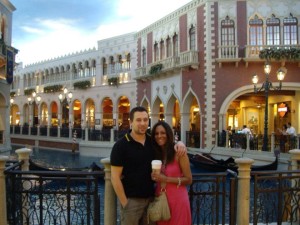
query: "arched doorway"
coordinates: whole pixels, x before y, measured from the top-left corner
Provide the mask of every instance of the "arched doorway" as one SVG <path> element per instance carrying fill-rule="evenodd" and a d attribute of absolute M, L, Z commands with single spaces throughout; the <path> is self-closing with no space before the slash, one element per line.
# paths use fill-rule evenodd
<path fill-rule="evenodd" d="M 106 97 L 102 102 L 102 108 L 101 106 L 103 113 L 103 129 L 111 129 L 113 126 L 113 105 L 112 100 L 108 97 Z"/>
<path fill-rule="evenodd" d="M 94 128 L 95 126 L 95 103 L 92 99 L 88 98 L 90 99 L 87 99 L 86 104 L 85 110 L 86 110 L 85 112 L 86 116 L 85 121 L 86 119 L 86 126 L 89 128 Z"/>
<path fill-rule="evenodd" d="M 120 97 L 118 107 L 118 130 L 123 131 L 125 131 L 129 129 L 130 127 L 129 121 L 130 105 L 129 99 L 125 96 L 121 96 L 123 97 Z"/>

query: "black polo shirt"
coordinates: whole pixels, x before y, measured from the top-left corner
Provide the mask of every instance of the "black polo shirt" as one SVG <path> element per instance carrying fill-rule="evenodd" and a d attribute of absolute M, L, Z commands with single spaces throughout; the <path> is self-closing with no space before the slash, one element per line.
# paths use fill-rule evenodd
<path fill-rule="evenodd" d="M 125 136 L 116 142 L 112 149 L 110 158 L 112 166 L 116 166 L 123 167 L 123 174 L 122 182 L 124 187 L 125 193 L 127 197 L 136 198 L 146 198 L 150 197 L 154 195 L 154 183 L 151 178 L 151 162 L 154 158 L 154 150 L 152 146 L 151 137 L 148 135 L 146 135 L 146 140 L 144 145 L 134 140 L 128 132 Z"/>

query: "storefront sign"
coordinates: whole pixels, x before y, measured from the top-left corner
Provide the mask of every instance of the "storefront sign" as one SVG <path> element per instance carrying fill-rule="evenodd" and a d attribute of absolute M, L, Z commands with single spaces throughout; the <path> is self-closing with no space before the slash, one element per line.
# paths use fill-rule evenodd
<path fill-rule="evenodd" d="M 281 103 L 280 105 L 279 103 L 278 109 L 278 113 L 280 117 L 284 117 L 288 110 L 288 109 L 285 103 Z"/>

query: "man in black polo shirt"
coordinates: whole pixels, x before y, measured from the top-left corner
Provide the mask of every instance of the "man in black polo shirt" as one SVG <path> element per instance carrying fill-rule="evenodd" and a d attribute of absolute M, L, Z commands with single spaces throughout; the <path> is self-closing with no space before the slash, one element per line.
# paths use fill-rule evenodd
<path fill-rule="evenodd" d="M 147 206 L 154 195 L 154 183 L 151 178 L 151 162 L 154 158 L 154 151 L 152 145 L 151 138 L 147 133 L 149 121 L 149 116 L 147 110 L 142 107 L 136 107 L 131 110 L 130 115 L 131 131 L 125 135 L 122 139 L 118 140 L 113 147 L 111 154 L 111 181 L 121 205 L 121 225 L 144 225 L 148 224 L 146 217 Z M 186 154 L 186 149 L 184 145 L 181 141 L 176 148 L 179 148 L 179 154 Z"/>

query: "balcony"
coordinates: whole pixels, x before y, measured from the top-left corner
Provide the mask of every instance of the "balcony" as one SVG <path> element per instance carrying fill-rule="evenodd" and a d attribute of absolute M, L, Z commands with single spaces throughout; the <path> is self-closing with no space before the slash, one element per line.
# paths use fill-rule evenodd
<path fill-rule="evenodd" d="M 300 49 L 300 45 L 249 45 L 245 46 L 245 58 L 243 59 L 246 63 L 246 67 L 247 67 L 249 62 L 255 62 L 260 61 L 262 62 L 266 60 L 264 59 L 260 59 L 259 56 L 260 51 L 264 49 L 269 49 L 273 48 L 278 49 Z M 281 61 L 282 65 L 283 67 L 286 61 L 295 62 L 295 60 L 291 58 L 292 59 L 279 59 L 279 61 Z M 300 63 L 297 59 L 298 65 L 300 68 Z M 274 59 L 269 60 L 272 61 L 276 59 Z"/>
<path fill-rule="evenodd" d="M 181 53 L 180 54 L 180 67 L 183 68 L 188 67 L 192 67 L 194 69 L 198 69 L 199 62 L 198 59 L 198 51 L 197 51 L 191 50 L 193 51 L 188 51 Z"/>
<path fill-rule="evenodd" d="M 136 79 L 149 79 L 153 78 L 158 75 L 172 73 L 184 68 L 191 67 L 194 69 L 197 69 L 199 64 L 198 59 L 198 51 L 187 51 L 182 53 L 181 52 L 179 56 L 174 56 L 161 60 L 154 62 L 156 63 L 149 64 L 144 67 L 140 67 L 136 69 Z M 153 70 L 153 68 L 159 66 L 157 65 L 161 65 L 161 66 L 158 70 Z"/>
<path fill-rule="evenodd" d="M 238 47 L 240 46 L 235 45 L 231 45 L 227 46 L 223 45 L 224 46 L 218 46 L 218 58 L 215 60 L 219 63 L 219 67 L 223 66 L 222 65 L 222 63 L 235 63 L 235 64 L 237 68 L 238 64 L 241 60 L 242 59 L 238 57 Z"/>

